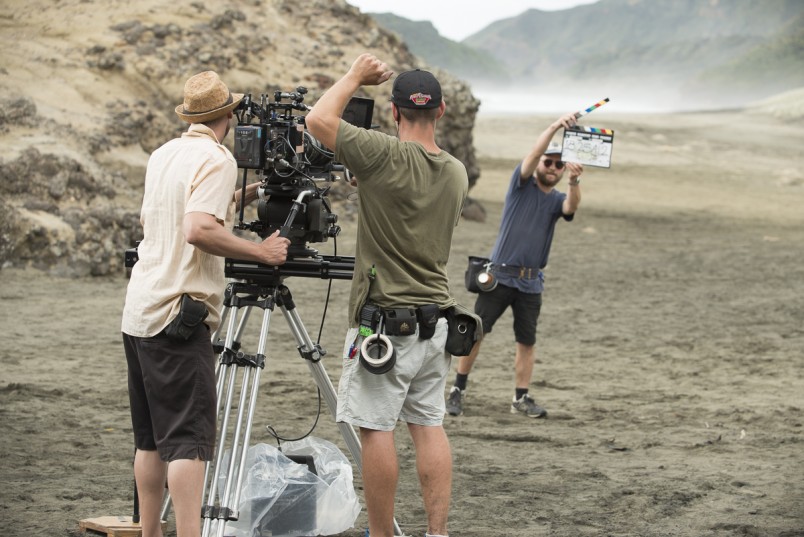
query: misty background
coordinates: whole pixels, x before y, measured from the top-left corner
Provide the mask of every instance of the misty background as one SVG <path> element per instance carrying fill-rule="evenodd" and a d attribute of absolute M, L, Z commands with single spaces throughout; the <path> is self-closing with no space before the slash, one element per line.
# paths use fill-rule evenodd
<path fill-rule="evenodd" d="M 803 93 L 804 83 L 804 1 L 795 0 L 601 0 L 595 3 L 557 11 L 529 9 L 516 16 L 498 20 L 458 42 L 441 36 L 431 21 L 411 20 L 392 13 L 368 13 L 381 25 L 399 35 L 413 53 L 427 65 L 445 69 L 470 83 L 473 93 L 482 101 L 480 113 L 559 113 L 585 108 L 608 96 L 607 112 L 666 112 L 741 108 L 787 92 Z"/>

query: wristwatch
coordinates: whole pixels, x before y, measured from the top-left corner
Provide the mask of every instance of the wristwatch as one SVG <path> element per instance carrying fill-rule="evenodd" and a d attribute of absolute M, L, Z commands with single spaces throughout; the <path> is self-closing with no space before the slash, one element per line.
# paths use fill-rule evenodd
<path fill-rule="evenodd" d="M 571 185 L 575 186 L 580 184 L 580 179 L 578 176 L 574 182 L 570 181 L 569 180 L 568 184 Z"/>

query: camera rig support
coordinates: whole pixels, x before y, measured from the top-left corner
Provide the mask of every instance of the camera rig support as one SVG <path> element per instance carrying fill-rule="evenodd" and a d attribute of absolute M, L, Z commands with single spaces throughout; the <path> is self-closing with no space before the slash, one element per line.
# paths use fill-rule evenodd
<path fill-rule="evenodd" d="M 335 419 L 337 395 L 321 361 L 326 351 L 311 339 L 298 313 L 289 288 L 282 282 L 292 276 L 325 279 L 352 279 L 355 257 L 318 255 L 318 251 L 307 247 L 307 242 L 323 242 L 338 235 L 337 217 L 332 211 L 327 197 L 329 186 L 320 187 L 317 183 L 333 181 L 337 172 L 349 172 L 334 160 L 334 154 L 305 130 L 303 116 L 292 112 L 310 110 L 303 102 L 307 89 L 300 87 L 294 92 L 275 91 L 272 103 L 263 94 L 258 105 L 247 95 L 236 110 L 239 124 L 235 129 L 235 160 L 243 172 L 242 187 L 244 200 L 248 170 L 254 170 L 260 178 L 257 220 L 245 224 L 242 203 L 238 229 L 251 230 L 265 238 L 277 230 L 291 241 L 286 262 L 278 266 L 225 258 L 225 275 L 233 280 L 227 287 L 220 326 L 212 337 L 213 347 L 220 357 L 216 374 L 218 437 L 215 460 L 207 462 L 204 475 L 203 535 L 223 537 L 227 523 L 239 519 L 238 509 L 261 374 L 266 364 L 270 319 L 275 307 L 279 307 L 293 334 L 300 355 L 306 361 L 320 393 Z M 343 119 L 362 128 L 372 128 L 373 100 L 354 97 L 344 111 Z M 241 340 L 252 309 L 263 310 L 256 354 L 248 355 L 241 351 Z M 336 423 L 356 466 L 362 472 L 361 445 L 355 430 L 347 423 Z M 131 269 L 138 260 L 137 247 L 125 251 L 126 267 Z M 172 501 L 168 493 L 163 504 L 162 519 L 166 519 Z M 232 451 L 228 466 L 221 458 L 227 449 Z M 394 535 L 404 535 L 395 519 Z"/>
<path fill-rule="evenodd" d="M 348 170 L 334 160 L 334 152 L 324 146 L 306 130 L 304 115 L 296 112 L 306 112 L 311 108 L 303 102 L 308 89 L 298 86 L 294 92 L 276 91 L 271 102 L 264 93 L 257 104 L 248 93 L 235 110 L 238 120 L 234 135 L 234 156 L 239 168 L 243 169 L 242 188 L 245 194 L 248 170 L 254 170 L 261 180 L 258 190 L 257 220 L 248 223 L 244 222 L 244 207 L 241 206 L 239 229 L 250 230 L 265 238 L 279 229 L 280 235 L 292 241 L 287 254 L 290 258 L 317 256 L 317 251 L 307 246 L 308 242 L 324 242 L 330 237 L 336 237 L 340 231 L 337 221 L 337 215 L 333 213 L 327 195 L 331 185 L 320 183 L 332 183 L 340 172 L 348 174 Z M 343 115 L 344 119 L 362 128 L 371 128 L 374 100 L 356 97 L 351 99 Z"/>

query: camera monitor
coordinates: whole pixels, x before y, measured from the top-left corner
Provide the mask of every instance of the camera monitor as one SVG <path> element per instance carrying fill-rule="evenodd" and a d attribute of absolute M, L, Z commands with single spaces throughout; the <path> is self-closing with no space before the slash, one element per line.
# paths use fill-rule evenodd
<path fill-rule="evenodd" d="M 374 100 L 372 99 L 357 97 L 352 97 L 343 112 L 342 119 L 353 125 L 366 129 L 371 129 L 373 116 Z"/>
<path fill-rule="evenodd" d="M 265 113 L 267 123 L 237 125 L 234 130 L 234 147 L 233 154 L 239 168 L 250 169 L 270 169 L 277 158 L 288 160 L 287 147 L 299 147 L 303 140 L 305 146 L 311 148 L 310 158 L 316 165 L 320 164 L 319 151 L 311 151 L 318 148 L 326 149 L 306 131 L 299 137 L 299 130 L 303 128 L 303 116 L 288 116 L 274 117 L 269 114 L 285 104 L 270 103 Z M 347 105 L 342 116 L 344 120 L 356 126 L 367 129 L 372 128 L 374 100 L 369 98 L 353 97 Z M 325 157 L 331 160 L 332 154 L 327 150 Z M 276 153 L 270 155 L 272 160 L 265 159 L 267 153 Z M 264 118 L 261 113 L 260 120 Z"/>

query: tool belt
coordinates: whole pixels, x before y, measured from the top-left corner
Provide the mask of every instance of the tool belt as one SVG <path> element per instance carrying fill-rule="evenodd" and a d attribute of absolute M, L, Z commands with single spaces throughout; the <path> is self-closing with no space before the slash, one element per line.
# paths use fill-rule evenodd
<path fill-rule="evenodd" d="M 483 336 L 482 319 L 459 303 L 441 311 L 436 303 L 412 308 L 397 308 L 385 309 L 373 304 L 367 304 L 361 307 L 359 333 L 365 338 L 374 337 L 377 332 L 391 336 L 414 335 L 418 324 L 419 338 L 424 340 L 432 338 L 439 318 L 446 317 L 448 325 L 445 351 L 455 356 L 467 356 L 473 347 Z M 376 373 L 382 373 L 388 370 L 388 367 L 381 369 L 369 369 Z"/>
<path fill-rule="evenodd" d="M 514 276 L 520 279 L 530 280 L 539 278 L 540 270 L 539 268 L 535 268 L 497 264 L 493 264 L 491 267 L 491 271 L 499 274 L 505 274 Z"/>
<path fill-rule="evenodd" d="M 439 318 L 446 316 L 437 304 L 430 304 L 409 308 L 382 308 L 374 304 L 366 304 L 361 308 L 360 317 L 361 334 L 365 335 L 377 332 L 391 336 L 405 336 L 414 335 L 418 329 L 420 339 L 431 339 L 435 332 L 435 328 Z"/>

